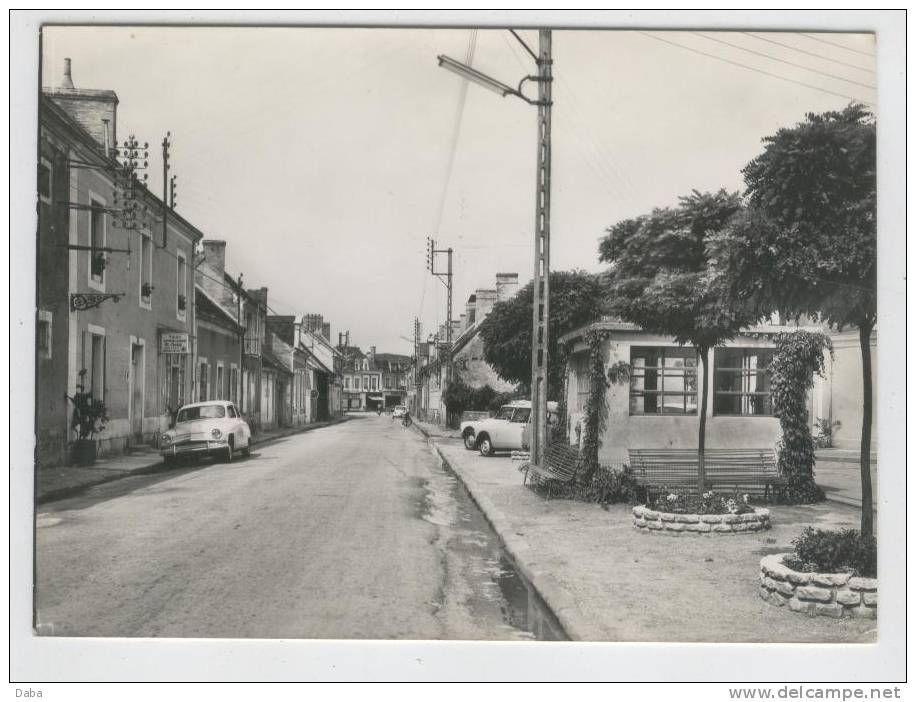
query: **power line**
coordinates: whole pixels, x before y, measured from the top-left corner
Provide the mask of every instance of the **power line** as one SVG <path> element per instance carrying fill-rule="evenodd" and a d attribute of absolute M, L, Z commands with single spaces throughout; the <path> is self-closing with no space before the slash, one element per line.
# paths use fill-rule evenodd
<path fill-rule="evenodd" d="M 796 80 L 760 69 L 710 53 L 655 36 L 646 32 L 639 31 L 638 33 L 661 42 L 726 63 L 781 80 L 803 86 L 814 90 L 850 100 L 864 103 L 870 105 L 874 105 L 871 101 L 826 89 L 815 85 Z"/>
<path fill-rule="evenodd" d="M 809 33 L 801 33 L 810 39 L 848 51 L 863 55 L 874 59 L 874 54 L 856 49 L 834 42 L 830 41 Z"/>
<path fill-rule="evenodd" d="M 700 32 L 693 32 L 693 33 L 710 41 L 713 41 L 728 46 L 771 60 L 824 76 L 833 79 L 846 82 L 873 90 L 877 88 L 873 85 L 856 81 L 827 72 L 805 66 L 794 62 L 779 58 L 763 52 L 759 52 Z"/>
<path fill-rule="evenodd" d="M 769 38 L 765 37 L 749 32 L 743 32 L 741 33 L 753 38 L 779 46 L 823 60 L 841 65 L 861 71 L 874 74 L 874 70 L 836 59 L 825 56 L 824 55 L 809 51 Z"/>

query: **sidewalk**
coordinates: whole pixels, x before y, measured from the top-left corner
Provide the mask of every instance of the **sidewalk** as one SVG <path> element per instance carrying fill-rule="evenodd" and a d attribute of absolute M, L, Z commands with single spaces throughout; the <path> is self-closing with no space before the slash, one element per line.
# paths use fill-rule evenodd
<path fill-rule="evenodd" d="M 861 508 L 861 491 L 860 458 L 858 451 L 838 449 L 820 449 L 816 451 L 815 476 L 816 483 L 824 490 L 828 500 Z M 876 454 L 872 454 L 870 464 L 874 510 L 878 510 L 878 462 Z"/>
<path fill-rule="evenodd" d="M 64 466 L 37 470 L 36 505 L 73 496 L 91 487 L 132 475 L 155 473 L 168 470 L 157 451 L 145 451 L 140 453 L 119 455 L 97 459 L 92 467 Z M 284 428 L 269 432 L 262 432 L 255 439 L 255 447 L 278 439 L 347 421 L 348 417 L 341 417 L 330 421 Z"/>
<path fill-rule="evenodd" d="M 876 639 L 876 621 L 864 620 L 834 620 L 823 617 L 810 618 L 768 605 L 758 595 L 759 561 L 763 555 L 790 551 L 790 543 L 807 524 L 825 528 L 857 527 L 859 514 L 853 507 L 827 502 L 815 506 L 771 507 L 773 529 L 763 533 L 715 538 L 678 538 L 639 534 L 632 528 L 631 507 L 620 505 L 600 506 L 571 500 L 546 499 L 522 485 L 522 475 L 509 457 L 484 458 L 441 431 L 416 421 L 418 430 L 429 434 L 429 443 L 464 485 L 502 541 L 517 569 L 538 593 L 572 640 L 647 642 L 870 642 Z"/>

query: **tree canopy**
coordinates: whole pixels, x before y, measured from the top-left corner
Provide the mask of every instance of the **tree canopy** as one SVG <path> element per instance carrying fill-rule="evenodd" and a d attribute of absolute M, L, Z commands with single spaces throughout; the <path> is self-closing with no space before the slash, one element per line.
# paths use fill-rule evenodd
<path fill-rule="evenodd" d="M 709 350 L 735 335 L 741 328 L 754 322 L 756 317 L 748 307 L 729 299 L 710 257 L 709 240 L 724 232 L 743 209 L 740 195 L 722 190 L 716 193 L 694 192 L 681 198 L 677 207 L 655 209 L 648 215 L 620 222 L 609 229 L 606 238 L 599 244 L 599 259 L 612 265 L 609 275 L 610 310 L 622 319 L 637 325 L 644 330 L 673 337 L 677 343 L 695 345 L 707 378 Z M 702 382 L 698 427 L 698 489 L 703 492 L 705 479 L 705 429 L 709 383 Z"/>
<path fill-rule="evenodd" d="M 791 128 L 784 128 L 763 140 L 766 149 L 743 169 L 750 209 L 729 235 L 716 242 L 714 255 L 721 270 L 727 274 L 736 296 L 754 305 L 762 314 L 777 310 L 790 316 L 809 315 L 841 328 L 849 324 L 872 327 L 876 316 L 876 124 L 864 106 L 854 104 L 841 111 L 807 115 L 805 121 Z"/>
<path fill-rule="evenodd" d="M 550 316 L 548 332 L 548 398 L 557 399 L 561 391 L 565 369 L 565 358 L 558 344 L 559 337 L 598 319 L 601 314 L 606 292 L 599 277 L 580 270 L 550 272 Z M 497 303 L 479 327 L 483 341 L 485 361 L 492 366 L 503 380 L 529 387 L 531 379 L 531 356 L 533 287 L 531 281 L 511 299 Z"/>

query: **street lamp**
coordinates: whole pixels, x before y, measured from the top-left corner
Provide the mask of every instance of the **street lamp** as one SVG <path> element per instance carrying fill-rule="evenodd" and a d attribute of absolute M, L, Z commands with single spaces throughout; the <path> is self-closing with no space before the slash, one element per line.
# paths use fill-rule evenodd
<path fill-rule="evenodd" d="M 438 56 L 439 66 L 503 96 L 512 95 L 538 107 L 538 136 L 533 294 L 532 315 L 532 375 L 531 388 L 532 422 L 530 463 L 541 467 L 547 443 L 547 378 L 548 356 L 550 216 L 551 146 L 552 67 L 551 30 L 540 29 L 538 53 L 533 52 L 515 31 L 510 31 L 537 63 L 538 74 L 523 77 L 516 89 L 447 56 Z M 529 80 L 538 83 L 538 97 L 534 101 L 522 93 L 523 84 Z"/>

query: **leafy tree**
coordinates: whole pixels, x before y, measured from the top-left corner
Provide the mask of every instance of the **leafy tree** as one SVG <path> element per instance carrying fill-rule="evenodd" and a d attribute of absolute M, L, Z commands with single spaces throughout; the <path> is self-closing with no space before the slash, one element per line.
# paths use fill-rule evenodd
<path fill-rule="evenodd" d="M 863 416 L 860 459 L 862 494 L 861 533 L 868 538 L 873 534 L 872 487 L 869 467 L 872 417 L 872 382 L 870 338 L 876 322 L 876 126 L 872 116 L 862 105 L 852 104 L 842 111 L 806 115 L 805 121 L 765 138 L 765 150 L 743 169 L 751 209 L 728 234 L 714 244 L 718 265 L 729 281 L 733 294 L 764 314 L 776 310 L 789 316 L 809 315 L 839 329 L 850 326 L 858 327 L 863 369 Z"/>
<path fill-rule="evenodd" d="M 550 272 L 550 316 L 548 332 L 548 351 L 547 386 L 548 398 L 556 398 L 561 394 L 565 372 L 566 357 L 558 343 L 559 336 L 599 319 L 606 293 L 599 277 L 583 271 Z M 502 379 L 529 388 L 531 379 L 531 362 L 533 286 L 530 282 L 511 299 L 497 303 L 481 324 L 480 332 L 484 345 L 484 358 Z"/>
<path fill-rule="evenodd" d="M 705 490 L 705 431 L 708 400 L 709 351 L 735 335 L 741 328 L 756 321 L 756 316 L 744 306 L 730 303 L 709 257 L 707 245 L 710 239 L 724 231 L 743 208 L 739 194 L 721 190 L 714 194 L 696 192 L 681 198 L 678 207 L 657 209 L 639 218 L 622 221 L 613 226 L 599 246 L 599 260 L 613 264 L 609 274 L 611 311 L 622 319 L 637 325 L 646 331 L 671 336 L 679 344 L 689 344 L 695 347 L 703 369 L 698 434 L 698 488 L 701 493 Z"/>

